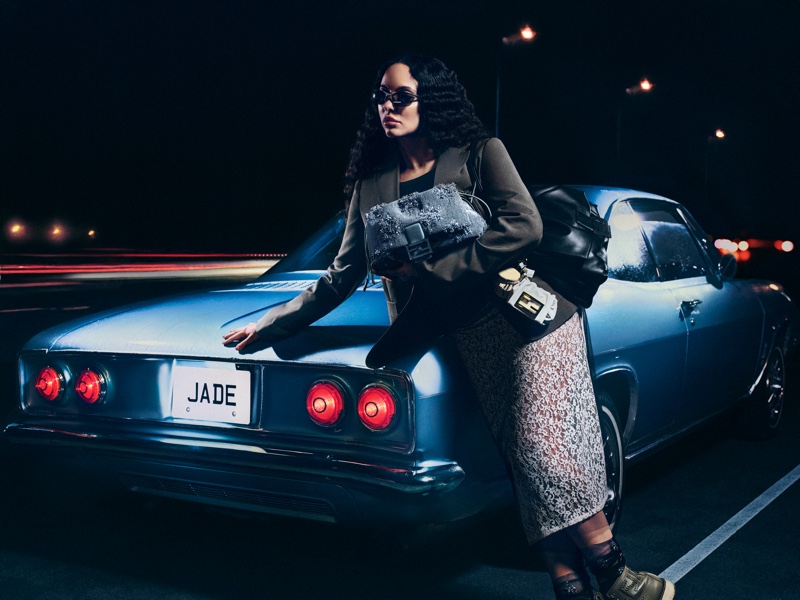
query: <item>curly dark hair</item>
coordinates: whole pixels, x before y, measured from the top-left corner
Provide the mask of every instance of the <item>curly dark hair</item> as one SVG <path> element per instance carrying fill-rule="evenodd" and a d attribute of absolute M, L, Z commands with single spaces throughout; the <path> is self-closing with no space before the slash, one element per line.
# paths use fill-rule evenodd
<path fill-rule="evenodd" d="M 419 55 L 405 55 L 384 63 L 378 72 L 373 90 L 378 88 L 385 72 L 391 65 L 399 63 L 407 65 L 413 78 L 418 82 L 417 94 L 419 98 L 420 133 L 425 136 L 437 157 L 447 148 L 465 145 L 488 136 L 484 126 L 477 116 L 473 105 L 467 98 L 466 91 L 454 72 L 438 59 Z M 364 121 L 357 132 L 356 140 L 350 152 L 349 162 L 345 175 L 344 195 L 348 203 L 356 182 L 387 163 L 397 152 L 396 141 L 385 136 L 375 105 L 371 103 L 365 113 Z"/>

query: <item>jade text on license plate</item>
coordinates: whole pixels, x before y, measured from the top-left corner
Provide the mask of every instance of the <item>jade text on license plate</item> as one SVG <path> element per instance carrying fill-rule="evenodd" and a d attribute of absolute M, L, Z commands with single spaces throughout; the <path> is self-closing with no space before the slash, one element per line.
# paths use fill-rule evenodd
<path fill-rule="evenodd" d="M 189 367 L 176 365 L 173 370 L 172 417 L 177 418 L 240 424 L 249 424 L 251 416 L 250 372 L 226 368 Z"/>

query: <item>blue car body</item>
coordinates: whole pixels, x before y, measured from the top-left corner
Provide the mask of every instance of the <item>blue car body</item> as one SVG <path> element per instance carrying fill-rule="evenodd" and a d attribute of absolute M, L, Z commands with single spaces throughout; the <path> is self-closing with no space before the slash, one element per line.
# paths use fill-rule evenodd
<path fill-rule="evenodd" d="M 389 324 L 380 282 L 368 282 L 340 307 L 293 338 L 243 354 L 221 344 L 222 332 L 258 319 L 268 308 L 288 301 L 319 277 L 336 251 L 343 224 L 340 216 L 257 281 L 235 288 L 197 293 L 110 310 L 46 330 L 29 341 L 20 354 L 20 404 L 3 428 L 4 439 L 93 472 L 107 474 L 131 490 L 237 508 L 350 524 L 417 525 L 455 521 L 511 502 L 514 495 L 503 464 L 474 401 L 466 372 L 446 338 L 377 371 L 364 366 L 367 352 Z M 635 190 L 578 186 L 610 222 L 609 277 L 585 315 L 605 447 L 609 487 L 608 514 L 613 521 L 618 514 L 625 462 L 640 458 L 699 423 L 744 400 L 764 432 L 778 427 L 785 380 L 783 358 L 796 344 L 797 310 L 780 285 L 766 281 L 738 280 L 728 276 L 729 260 L 724 260 L 680 203 Z M 342 413 L 333 425 L 321 425 L 310 418 L 308 392 L 318 382 L 331 382 L 343 395 Z M 379 430 L 364 425 L 357 404 L 364 389 L 388 391 L 396 403 L 390 427 Z M 75 394 L 85 368 L 98 374 L 99 398 L 90 404 Z M 190 411 L 201 394 L 208 394 L 209 410 L 227 403 L 228 417 L 193 417 Z M 37 390 L 48 366 L 63 388 L 58 398 L 46 399 Z M 189 394 L 176 391 L 188 376 Z M 217 390 L 229 390 L 224 402 Z"/>

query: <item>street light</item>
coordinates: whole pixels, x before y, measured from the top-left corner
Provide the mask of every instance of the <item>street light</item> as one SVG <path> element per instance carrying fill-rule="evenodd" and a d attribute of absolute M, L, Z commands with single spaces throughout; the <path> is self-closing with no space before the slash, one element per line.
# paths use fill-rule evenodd
<path fill-rule="evenodd" d="M 526 44 L 534 41 L 538 36 L 538 32 L 529 25 L 527 23 L 511 35 L 502 37 L 502 46 L 498 52 L 497 59 L 496 94 L 495 136 L 499 138 L 500 104 L 502 54 L 503 48 Z"/>
<path fill-rule="evenodd" d="M 533 41 L 539 33 L 526 24 L 516 32 L 508 36 L 503 37 L 502 40 L 503 44 L 509 46 Z"/>
<path fill-rule="evenodd" d="M 61 223 L 55 222 L 50 225 L 47 231 L 47 237 L 50 242 L 58 244 L 66 242 L 69 237 L 69 230 Z"/>
<path fill-rule="evenodd" d="M 10 239 L 15 240 L 23 240 L 26 236 L 27 232 L 26 225 L 21 221 L 17 220 L 13 220 L 8 224 L 7 229 L 7 234 Z"/>
<path fill-rule="evenodd" d="M 648 93 L 653 90 L 654 84 L 647 79 L 648 78 L 644 78 L 634 86 L 626 88 L 626 94 L 630 95 L 634 95 L 642 93 Z"/>

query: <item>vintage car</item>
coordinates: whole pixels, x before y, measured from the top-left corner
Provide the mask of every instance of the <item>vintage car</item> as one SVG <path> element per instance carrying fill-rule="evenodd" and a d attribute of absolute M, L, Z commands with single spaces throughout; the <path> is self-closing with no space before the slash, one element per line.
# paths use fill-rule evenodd
<path fill-rule="evenodd" d="M 365 367 L 365 355 L 389 323 L 380 281 L 370 280 L 340 307 L 293 338 L 243 354 L 222 345 L 222 333 L 256 319 L 270 307 L 289 300 L 317 279 L 335 255 L 344 224 L 341 214 L 258 280 L 232 289 L 218 289 L 115 309 L 52 328 L 33 337 L 22 350 L 19 361 L 20 401 L 3 428 L 3 440 L 24 453 L 109 477 L 133 491 L 236 508 L 348 524 L 410 528 L 417 525 L 451 523 L 513 502 L 513 493 L 504 466 L 471 393 L 467 374 L 446 337 L 379 370 Z M 740 404 L 752 434 L 769 435 L 780 423 L 785 382 L 785 358 L 797 341 L 797 309 L 780 285 L 772 282 L 734 279 L 735 259 L 720 254 L 683 206 L 666 198 L 634 190 L 578 186 L 611 224 L 609 275 L 585 315 L 604 443 L 609 494 L 606 511 L 613 523 L 619 516 L 624 467 L 722 411 Z"/>

